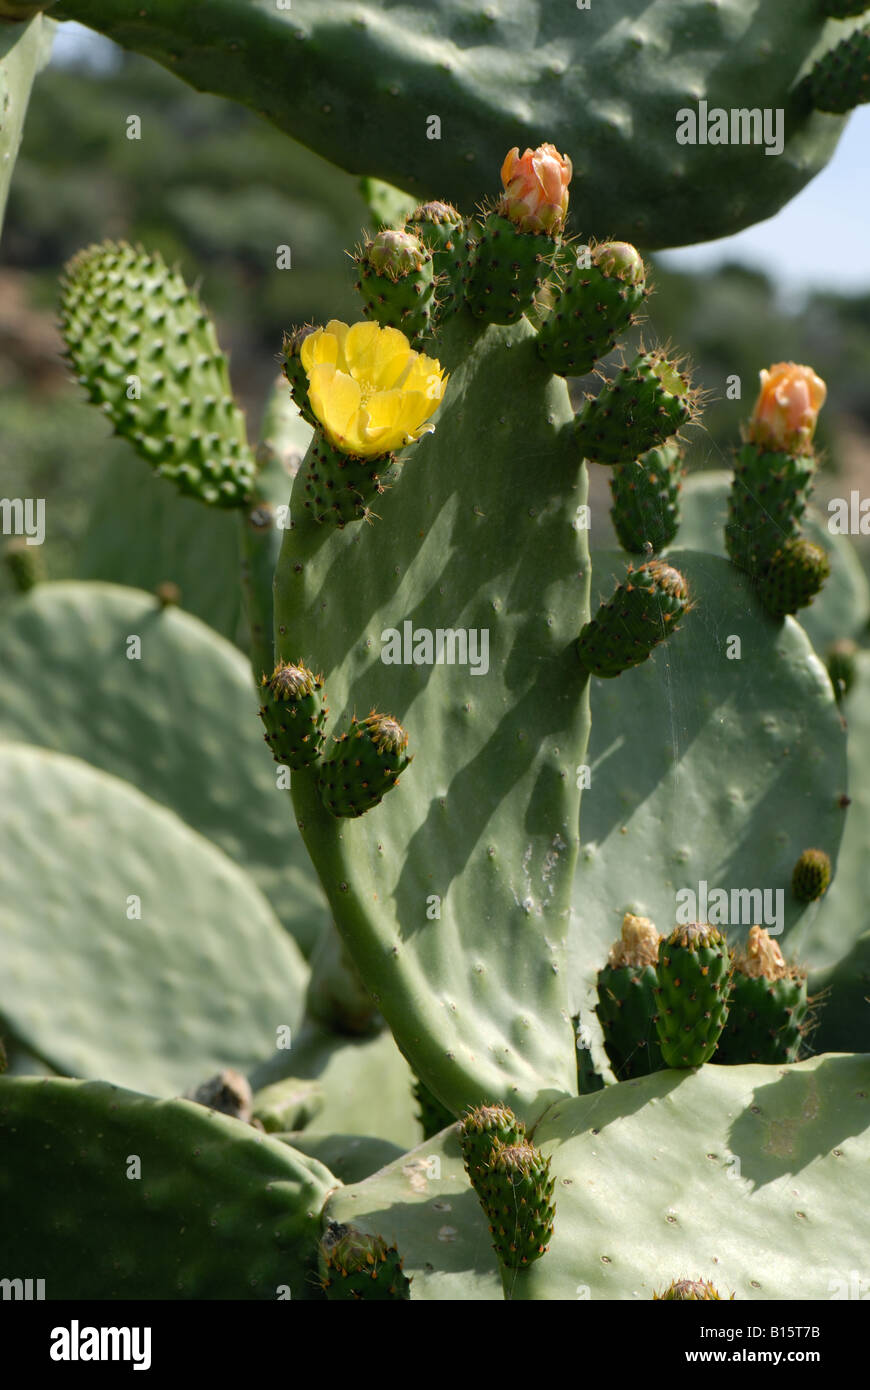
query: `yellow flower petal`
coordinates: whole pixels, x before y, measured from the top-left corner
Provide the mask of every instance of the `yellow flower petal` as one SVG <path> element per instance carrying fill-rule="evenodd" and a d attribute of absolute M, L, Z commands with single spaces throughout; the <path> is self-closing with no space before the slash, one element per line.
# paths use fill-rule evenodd
<path fill-rule="evenodd" d="M 337 440 L 350 433 L 361 405 L 361 392 L 358 383 L 346 374 L 337 370 L 333 364 L 321 363 L 314 366 L 309 375 L 309 402 L 314 413 L 322 425 L 329 441 L 339 447 Z"/>

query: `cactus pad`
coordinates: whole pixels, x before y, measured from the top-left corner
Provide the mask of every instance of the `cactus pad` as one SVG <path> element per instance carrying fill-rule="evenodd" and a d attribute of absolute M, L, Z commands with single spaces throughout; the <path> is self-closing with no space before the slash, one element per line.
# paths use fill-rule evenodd
<path fill-rule="evenodd" d="M 670 937 L 660 943 L 657 970 L 657 1012 L 655 1021 L 660 1041 L 663 1061 L 667 1067 L 685 1068 L 698 1066 L 713 1056 L 728 1015 L 728 1000 L 732 962 L 726 939 L 716 928 L 703 922 L 676 927 Z"/>
<path fill-rule="evenodd" d="M 61 304 L 61 325 L 70 362 L 93 402 L 101 405 L 118 433 L 126 438 L 160 475 L 173 480 L 182 493 L 222 508 L 245 505 L 254 487 L 255 465 L 247 443 L 244 419 L 232 396 L 226 359 L 219 346 L 212 321 L 177 272 L 170 271 L 158 253 L 148 254 L 125 243 L 104 242 L 77 254 L 66 267 Z"/>

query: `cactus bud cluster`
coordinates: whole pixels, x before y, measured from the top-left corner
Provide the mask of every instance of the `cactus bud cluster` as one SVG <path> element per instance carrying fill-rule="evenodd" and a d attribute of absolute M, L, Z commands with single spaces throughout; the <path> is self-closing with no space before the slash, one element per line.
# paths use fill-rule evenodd
<path fill-rule="evenodd" d="M 486 1215 L 498 1260 L 506 1269 L 522 1269 L 547 1252 L 552 1235 L 555 1210 L 553 1195 L 555 1181 L 550 1172 L 550 1161 L 528 1140 L 523 1123 L 504 1105 L 474 1107 L 463 1119 L 460 1138 L 467 1173 Z"/>

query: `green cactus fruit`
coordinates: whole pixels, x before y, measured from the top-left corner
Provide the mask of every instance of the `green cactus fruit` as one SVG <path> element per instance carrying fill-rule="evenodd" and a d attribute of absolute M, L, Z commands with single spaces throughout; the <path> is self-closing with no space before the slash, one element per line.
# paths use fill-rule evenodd
<path fill-rule="evenodd" d="M 638 554 L 660 551 L 674 540 L 679 529 L 683 450 L 678 442 L 673 441 L 648 451 L 635 462 L 614 465 L 610 477 L 610 485 L 613 502 L 610 514 L 620 543 L 625 550 Z"/>
<path fill-rule="evenodd" d="M 497 1144 L 507 1147 L 523 1143 L 526 1138 L 525 1124 L 507 1107 L 501 1104 L 474 1107 L 464 1115 L 460 1129 L 460 1141 L 466 1172 L 473 1185 L 480 1181 L 492 1158 Z"/>
<path fill-rule="evenodd" d="M 793 454 L 769 451 L 747 440 L 741 447 L 736 458 L 725 532 L 725 545 L 729 557 L 737 567 L 752 575 L 760 574 L 767 566 L 778 548 L 787 540 L 797 537 L 816 471 L 816 459 L 813 453 Z"/>
<path fill-rule="evenodd" d="M 379 804 L 388 791 L 397 785 L 400 774 L 412 760 L 413 756 L 407 754 L 408 735 L 396 719 L 373 711 L 361 722 L 353 716 L 348 731 L 335 738 L 335 747 L 319 768 L 318 785 L 323 804 L 335 817 L 358 817 Z"/>
<path fill-rule="evenodd" d="M 525 1268 L 547 1252 L 553 1232 L 555 1211 L 553 1199 L 555 1180 L 550 1171 L 551 1160 L 526 1139 L 505 1146 L 496 1139 L 489 1165 L 472 1181 L 487 1218 L 496 1254 L 501 1264 L 510 1269 Z"/>
<path fill-rule="evenodd" d="M 261 682 L 264 703 L 258 711 L 266 729 L 264 736 L 276 762 L 296 770 L 308 767 L 321 757 L 325 736 L 325 726 L 328 710 L 322 692 L 322 679 L 299 662 L 293 664 L 280 661 L 269 678 L 263 674 Z"/>
<path fill-rule="evenodd" d="M 574 436 L 584 458 L 603 464 L 629 463 L 670 438 L 695 417 L 698 397 L 691 387 L 688 375 L 660 350 L 641 353 L 612 380 L 605 383 L 597 397 L 588 399 L 574 424 Z"/>
<path fill-rule="evenodd" d="M 257 468 L 247 442 L 244 419 L 232 396 L 226 359 L 219 346 L 212 321 L 179 274 L 168 269 L 161 256 L 124 243 L 104 242 L 81 251 L 67 264 L 62 281 L 61 324 L 68 359 L 93 402 L 99 404 L 116 429 L 159 474 L 172 480 L 182 493 L 224 509 L 246 505 L 252 493 Z"/>
<path fill-rule="evenodd" d="M 551 272 L 558 245 L 557 239 L 545 233 L 523 232 L 512 221 L 496 212 L 491 212 L 486 218 L 475 240 L 467 242 L 468 266 L 465 282 L 465 296 L 468 307 L 475 317 L 489 323 L 504 325 L 515 323 L 532 307 L 537 292 Z"/>
<path fill-rule="evenodd" d="M 691 608 L 688 586 L 679 571 L 660 560 L 652 560 L 636 569 L 630 567 L 625 582 L 619 586 L 610 601 L 601 605 L 596 614 L 582 629 L 578 641 L 578 653 L 582 664 L 591 674 L 603 678 L 614 678 L 647 659 L 655 647 L 677 629 L 677 620 Z"/>
<path fill-rule="evenodd" d="M 20 593 L 26 593 L 45 579 L 44 563 L 38 547 L 30 546 L 25 538 L 21 537 L 7 542 L 2 553 L 2 558 L 15 590 Z"/>
<path fill-rule="evenodd" d="M 554 291 L 553 310 L 540 327 L 537 344 L 538 354 L 555 374 L 565 376 L 583 376 L 592 370 L 596 362 L 613 349 L 619 336 L 632 322 L 646 295 L 644 262 L 634 247 L 624 242 L 606 242 L 577 257 L 571 247 L 564 248 L 557 267 L 561 272 L 561 283 Z"/>
<path fill-rule="evenodd" d="M 661 937 L 651 920 L 625 913 L 620 938 L 611 948 L 607 964 L 599 972 L 597 979 L 598 1002 L 596 1012 L 602 1027 L 606 1052 L 615 1076 L 619 1081 L 647 1075 L 664 1067 L 654 1020 L 657 1009 L 655 992 L 657 985 L 656 967 Z"/>
<path fill-rule="evenodd" d="M 406 229 L 416 236 L 432 254 L 435 279 L 435 315 L 440 325 L 457 310 L 462 301 L 462 288 L 467 258 L 466 238 L 467 232 L 465 218 L 451 205 L 437 200 L 419 205 L 407 220 Z"/>
<path fill-rule="evenodd" d="M 774 553 L 769 564 L 757 580 L 758 596 L 763 606 L 772 617 L 780 619 L 810 604 L 830 574 L 830 559 L 823 548 L 803 537 L 796 537 L 789 540 Z"/>
<path fill-rule="evenodd" d="M 804 903 L 816 901 L 824 895 L 831 881 L 832 871 L 830 858 L 825 851 L 811 848 L 803 851 L 796 862 L 792 874 L 792 890 L 795 898 Z"/>
<path fill-rule="evenodd" d="M 711 1281 L 681 1279 L 672 1282 L 661 1294 L 653 1294 L 653 1301 L 722 1301 L 721 1296 Z M 734 1294 L 729 1297 L 733 1302 Z"/>
<path fill-rule="evenodd" d="M 413 344 L 428 334 L 432 313 L 435 282 L 433 255 L 420 238 L 407 230 L 384 229 L 368 242 L 356 259 L 360 274 L 355 286 L 362 297 L 366 316 L 383 326 L 400 329 Z"/>
<path fill-rule="evenodd" d="M 750 928 L 746 947 L 735 959 L 728 1019 L 718 1044 L 714 1061 L 724 1065 L 793 1063 L 798 1060 L 805 1031 L 808 1008 L 806 972 L 785 962 L 777 942 L 760 926 Z"/>
<path fill-rule="evenodd" d="M 284 337 L 281 361 L 283 373 L 289 384 L 292 398 L 304 420 L 314 427 L 318 423 L 310 406 L 308 396 L 308 377 L 300 358 L 302 343 L 318 326 L 313 323 L 292 329 Z"/>
<path fill-rule="evenodd" d="M 410 1281 L 404 1274 L 396 1246 L 388 1246 L 384 1238 L 363 1232 L 352 1226 L 330 1222 L 319 1244 L 320 1281 L 327 1298 L 334 1301 L 367 1300 L 410 1300 Z"/>
<path fill-rule="evenodd" d="M 836 698 L 840 703 L 853 686 L 857 673 L 857 644 L 849 638 L 832 643 L 826 655 L 826 664 Z"/>
<path fill-rule="evenodd" d="M 665 1067 L 690 1068 L 700 1065 L 713 1055 L 728 1016 L 728 999 L 731 980 L 732 958 L 726 939 L 714 925 L 694 923 L 677 926 L 669 938 L 661 942 L 658 953 L 655 1021 Z"/>
<path fill-rule="evenodd" d="M 813 106 L 822 113 L 847 114 L 857 105 L 870 101 L 870 26 L 866 26 L 843 39 L 832 49 L 818 59 L 808 74 L 807 83 Z"/>
<path fill-rule="evenodd" d="M 424 1141 L 428 1140 L 455 1123 L 455 1117 L 419 1079 L 415 1078 L 413 1084 L 413 1093 L 418 1108 L 417 1119 L 422 1128 Z"/>
<path fill-rule="evenodd" d="M 399 471 L 395 455 L 387 454 L 369 458 L 356 457 L 339 451 L 332 446 L 321 431 L 317 429 L 305 458 L 304 469 L 305 507 L 319 523 L 331 522 L 341 529 L 350 522 L 360 520 L 371 521 L 376 514 L 367 505 L 395 481 Z"/>

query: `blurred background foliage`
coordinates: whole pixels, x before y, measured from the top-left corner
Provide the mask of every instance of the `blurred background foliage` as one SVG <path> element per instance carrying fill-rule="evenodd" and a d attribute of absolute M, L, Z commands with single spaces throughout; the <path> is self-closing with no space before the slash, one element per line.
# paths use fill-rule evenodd
<path fill-rule="evenodd" d="M 87 243 L 109 237 L 141 241 L 177 264 L 216 316 L 238 396 L 248 413 L 252 440 L 276 369 L 283 331 L 296 322 L 358 316 L 348 255 L 372 221 L 355 180 L 289 140 L 244 109 L 194 91 L 148 60 L 115 52 L 109 64 L 51 65 L 34 90 L 0 253 L 0 461 L 3 495 L 50 498 L 51 521 L 41 555 L 48 577 L 95 576 L 88 531 L 95 497 L 107 476 L 120 470 L 147 470 L 84 400 L 59 357 L 60 343 L 54 325 L 58 273 L 66 260 Z M 734 264 L 700 276 L 654 266 L 655 292 L 642 333 L 645 340 L 666 339 L 690 353 L 696 381 L 708 394 L 703 426 L 694 429 L 688 460 L 691 469 L 728 467 L 737 429 L 755 397 L 759 367 L 784 358 L 808 362 L 827 380 L 830 398 L 818 432 L 826 467 L 817 490 L 819 503 L 870 480 L 870 291 L 858 297 L 810 291 L 801 302 L 784 302 L 765 273 Z M 605 470 L 593 470 L 593 519 L 608 510 Z M 726 381 L 735 374 L 742 379 L 742 401 L 726 399 Z M 141 119 L 141 140 L 127 139 L 128 116 Z M 292 269 L 276 268 L 280 246 L 291 248 Z M 577 383 L 577 394 L 596 388 L 592 380 Z"/>

